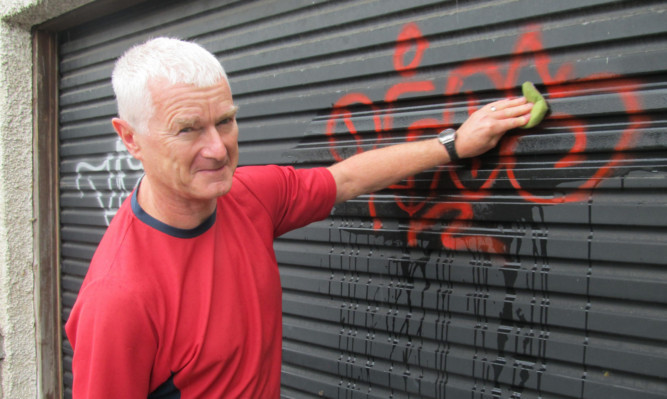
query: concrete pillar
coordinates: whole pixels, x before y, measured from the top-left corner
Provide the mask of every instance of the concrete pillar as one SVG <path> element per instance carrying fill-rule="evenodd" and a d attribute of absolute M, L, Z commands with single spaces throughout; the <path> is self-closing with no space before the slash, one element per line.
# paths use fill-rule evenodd
<path fill-rule="evenodd" d="M 0 397 L 16 399 L 43 397 L 38 386 L 38 373 L 35 300 L 36 296 L 36 276 L 35 267 L 39 267 L 33 259 L 33 180 L 32 42 L 31 27 L 90 2 L 90 0 L 0 0 L 0 356 Z"/>

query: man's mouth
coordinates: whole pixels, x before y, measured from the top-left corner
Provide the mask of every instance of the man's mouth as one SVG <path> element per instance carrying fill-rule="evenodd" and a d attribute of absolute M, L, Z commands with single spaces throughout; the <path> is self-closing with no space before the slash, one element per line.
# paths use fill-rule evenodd
<path fill-rule="evenodd" d="M 201 165 L 198 167 L 198 171 L 217 171 L 221 170 L 227 166 L 229 162 L 222 161 L 218 161 L 220 162 L 215 162 L 205 163 Z"/>
<path fill-rule="evenodd" d="M 222 165 L 224 166 L 214 167 L 216 168 L 210 168 L 202 169 L 202 171 L 214 172 L 222 170 L 226 166 Z"/>

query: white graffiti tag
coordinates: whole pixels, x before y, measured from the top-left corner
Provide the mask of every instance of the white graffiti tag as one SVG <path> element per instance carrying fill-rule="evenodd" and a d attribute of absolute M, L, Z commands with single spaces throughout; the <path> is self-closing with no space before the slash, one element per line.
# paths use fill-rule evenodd
<path fill-rule="evenodd" d="M 142 170 L 142 165 L 127 152 L 122 142 L 119 138 L 116 142 L 116 152 L 108 153 L 103 161 L 98 164 L 93 164 L 85 161 L 79 162 L 76 166 L 76 187 L 81 197 L 93 195 L 99 206 L 103 210 L 103 214 L 106 225 L 108 225 L 124 200 L 130 193 L 134 186 L 138 183 L 139 178 L 130 182 L 132 184 L 126 184 L 126 180 L 131 177 L 126 174 L 126 172 L 138 171 Z M 89 172 L 107 172 L 104 184 L 100 184 L 99 177 L 95 179 L 94 176 L 100 176 Z"/>

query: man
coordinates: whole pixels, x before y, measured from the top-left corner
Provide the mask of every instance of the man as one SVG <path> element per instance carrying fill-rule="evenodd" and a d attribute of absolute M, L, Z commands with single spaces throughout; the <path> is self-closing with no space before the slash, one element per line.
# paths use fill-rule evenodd
<path fill-rule="evenodd" d="M 473 157 L 493 148 L 506 131 L 526 124 L 531 107 L 524 98 L 497 101 L 481 108 L 465 122 L 445 148 L 439 139 L 407 143 L 359 154 L 330 167 L 298 170 L 288 167 L 269 166 L 237 168 L 238 156 L 236 110 L 224 70 L 213 56 L 198 45 L 173 39 L 159 38 L 128 50 L 117 62 L 112 79 L 120 114 L 111 122 L 130 153 L 142 163 L 146 175 L 113 219 L 95 254 L 65 329 L 73 348 L 73 398 L 279 398 L 281 357 L 281 286 L 272 244 L 274 237 L 328 216 L 334 204 L 380 189 L 422 171 L 450 162 L 453 157 Z"/>

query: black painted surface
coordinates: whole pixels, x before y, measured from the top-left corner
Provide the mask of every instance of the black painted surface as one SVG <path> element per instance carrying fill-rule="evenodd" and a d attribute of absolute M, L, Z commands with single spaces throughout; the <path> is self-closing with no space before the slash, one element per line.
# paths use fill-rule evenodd
<path fill-rule="evenodd" d="M 307 167 L 327 164 L 369 148 L 434 135 L 440 128 L 462 124 L 471 108 L 508 95 L 519 95 L 522 81 L 533 80 L 552 106 L 548 119 L 533 130 L 511 132 L 495 150 L 476 161 L 444 166 L 377 193 L 337 206 L 329 219 L 286 235 L 275 243 L 284 289 L 283 397 L 349 398 L 659 398 L 667 396 L 667 234 L 667 117 L 667 31 L 664 24 L 667 6 L 663 1 L 564 0 L 560 1 L 291 1 L 175 1 L 150 3 L 61 33 L 60 157 L 63 317 L 65 321 L 93 252 L 110 218 L 141 175 L 140 165 L 123 152 L 108 121 L 116 113 L 109 79 L 114 59 L 126 48 L 151 36 L 166 35 L 195 39 L 215 53 L 226 66 L 239 107 L 241 164 L 279 163 Z M 65 370 L 69 370 L 71 350 L 65 341 Z"/>

